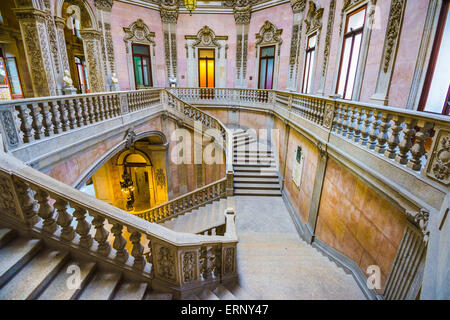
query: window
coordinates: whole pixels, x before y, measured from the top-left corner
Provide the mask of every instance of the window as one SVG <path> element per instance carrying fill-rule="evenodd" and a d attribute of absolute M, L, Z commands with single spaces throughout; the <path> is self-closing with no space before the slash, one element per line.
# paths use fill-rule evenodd
<path fill-rule="evenodd" d="M 260 58 L 259 75 L 258 88 L 263 89 L 272 89 L 273 85 L 274 62 L 275 56 L 275 46 L 269 46 L 265 47 L 260 47 Z"/>
<path fill-rule="evenodd" d="M 11 94 L 11 98 L 15 99 L 24 98 L 22 88 L 15 57 L 3 57 L 3 52 L 0 48 L 0 88 L 8 88 Z"/>
<path fill-rule="evenodd" d="M 203 87 L 212 88 L 215 86 L 215 49 L 198 49 L 199 77 L 199 87 Z"/>
<path fill-rule="evenodd" d="M 133 58 L 135 78 L 136 84 L 136 88 L 143 87 L 148 87 L 153 85 L 152 81 L 151 66 L 150 51 L 150 47 L 147 45 L 132 44 L 132 48 Z"/>
<path fill-rule="evenodd" d="M 313 69 L 315 57 L 315 53 L 317 37 L 317 34 L 314 34 L 309 37 L 308 37 L 306 53 L 305 64 L 303 76 L 303 80 L 302 93 L 311 93 L 312 87 Z"/>
<path fill-rule="evenodd" d="M 450 32 L 449 9 L 450 0 L 445 0 L 443 3 L 442 10 L 439 19 L 435 40 L 431 54 L 431 58 L 426 77 L 423 92 L 419 104 L 419 110 L 422 111 L 448 115 L 450 114 L 450 60 L 448 57 L 448 50 L 450 47 Z"/>
<path fill-rule="evenodd" d="M 78 79 L 79 89 L 81 93 L 89 93 L 90 89 L 88 80 L 86 63 L 84 59 L 80 57 L 75 57 L 75 64 L 76 66 Z"/>
<path fill-rule="evenodd" d="M 364 6 L 348 15 L 346 21 L 345 28 L 339 73 L 336 93 L 340 95 L 345 99 L 351 99 L 355 82 L 363 34 L 363 31 L 366 18 L 366 11 L 367 7 Z"/>

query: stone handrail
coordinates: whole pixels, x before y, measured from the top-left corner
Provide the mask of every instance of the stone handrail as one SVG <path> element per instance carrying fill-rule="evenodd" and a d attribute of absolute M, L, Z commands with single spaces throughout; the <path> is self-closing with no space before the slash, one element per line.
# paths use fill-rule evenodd
<path fill-rule="evenodd" d="M 214 103 L 237 101 L 241 103 L 252 102 L 270 106 L 271 110 L 276 111 L 280 108 L 285 111 L 288 118 L 296 115 L 303 119 L 318 125 L 321 129 L 353 144 L 359 145 L 367 151 L 387 160 L 397 162 L 403 169 L 421 173 L 433 180 L 448 186 L 450 182 L 450 174 L 449 163 L 445 155 L 449 152 L 450 118 L 446 116 L 382 106 L 334 98 L 301 94 L 284 91 L 251 89 L 193 88 L 170 88 L 181 99 L 194 103 L 205 100 L 205 103 Z M 203 89 L 206 93 L 202 94 Z"/>
<path fill-rule="evenodd" d="M 177 233 L 154 223 L 150 223 L 88 195 L 50 177 L 26 165 L 11 155 L 3 153 L 0 156 L 0 219 L 25 226 L 34 232 L 38 232 L 44 237 L 55 238 L 66 244 L 68 248 L 76 248 L 112 264 L 139 275 L 156 285 L 171 289 L 176 292 L 180 292 L 236 276 L 236 249 L 237 239 L 233 213 L 227 210 L 226 217 L 226 231 L 224 236 L 212 236 Z"/>
<path fill-rule="evenodd" d="M 154 89 L 113 92 L 61 96 L 13 100 L 0 103 L 0 122 L 2 126 L 2 133 L 8 150 L 15 149 L 22 145 L 66 132 L 117 117 L 156 105 L 161 103 L 161 93 L 166 89 Z"/>
<path fill-rule="evenodd" d="M 138 212 L 133 212 L 134 215 L 151 222 L 161 223 L 167 220 L 169 220 L 204 205 L 212 202 L 216 200 L 227 196 L 227 177 L 226 177 L 219 180 L 169 201 L 151 209 Z"/>

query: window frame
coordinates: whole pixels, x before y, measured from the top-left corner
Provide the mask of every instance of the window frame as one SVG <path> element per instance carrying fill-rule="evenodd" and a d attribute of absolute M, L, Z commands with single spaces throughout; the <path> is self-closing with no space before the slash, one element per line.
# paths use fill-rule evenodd
<path fill-rule="evenodd" d="M 216 72 L 215 74 L 216 66 L 215 61 L 216 53 L 214 48 L 198 48 L 197 50 L 198 62 L 197 60 L 198 68 L 198 87 L 201 88 L 215 88 L 216 78 L 215 80 Z M 200 87 L 200 60 L 205 60 L 206 62 L 206 87 Z M 214 63 L 214 75 L 213 80 L 214 82 L 212 87 L 208 87 L 208 78 L 209 80 L 208 73 L 208 61 L 213 61 Z M 203 50 L 208 50 L 212 52 L 213 53 L 213 57 L 205 57 L 201 58 L 200 55 L 200 51 Z"/>
<path fill-rule="evenodd" d="M 309 94 L 308 91 L 308 86 L 311 85 L 313 78 L 311 78 L 311 83 L 309 83 L 309 78 L 310 72 L 313 73 L 313 71 L 314 65 L 312 65 L 311 64 L 311 57 L 313 53 L 314 55 L 314 63 L 315 65 L 316 60 L 316 52 L 318 40 L 318 36 L 319 36 L 318 32 L 313 32 L 312 34 L 308 36 L 305 53 L 303 77 L 301 88 L 301 93 L 305 94 Z M 309 46 L 310 40 L 314 37 L 316 37 L 316 41 L 314 47 L 310 48 Z M 304 89 L 305 85 L 305 80 L 307 81 L 306 86 L 306 93 Z M 307 62 L 309 62 L 309 67 L 307 66 Z M 309 56 L 309 61 L 308 58 L 308 54 Z M 305 75 L 308 73 L 308 76 Z"/>
<path fill-rule="evenodd" d="M 141 60 L 141 71 L 143 76 L 144 74 L 144 67 L 142 61 L 142 57 L 147 57 L 149 60 L 148 65 L 149 71 L 148 69 L 149 79 L 149 84 L 147 85 L 143 84 L 140 86 L 147 87 L 153 87 L 152 65 L 151 54 L 151 49 L 150 45 L 146 44 L 136 43 L 132 43 L 131 53 L 133 66 L 133 70 L 136 88 L 138 88 L 136 71 L 135 70 L 135 63 L 134 58 L 138 56 Z M 136 47 L 137 46 L 143 46 L 147 47 L 148 51 L 148 55 L 142 54 L 138 54 L 134 52 L 134 47 Z M 143 81 L 144 83 L 144 79 L 143 77 Z"/>
<path fill-rule="evenodd" d="M 11 57 L 13 56 L 9 57 L 1 57 L 5 69 L 7 82 L 11 97 L 14 101 L 14 99 L 19 99 L 24 98 L 22 81 L 21 79 L 20 72 L 18 66 L 16 57 Z M 18 78 L 19 78 L 19 82 L 21 94 L 14 94 L 12 91 L 11 85 L 9 80 L 8 71 L 6 65 L 6 59 L 11 59 L 14 61 L 17 72 Z"/>
<path fill-rule="evenodd" d="M 448 13 L 450 9 L 450 0 L 443 0 L 439 15 L 437 27 L 436 32 L 432 46 L 432 48 L 424 83 L 419 101 L 418 111 L 436 114 L 446 115 L 450 115 L 450 107 L 449 103 L 450 97 L 450 85 L 449 87 L 444 105 L 442 107 L 442 112 L 438 113 L 430 111 L 426 111 L 425 109 L 431 87 L 432 82 L 434 75 L 437 62 L 441 48 L 444 33 L 445 29 L 447 23 L 450 23 L 447 19 Z"/>
<path fill-rule="evenodd" d="M 363 49 L 364 42 L 365 32 L 364 32 L 367 26 L 368 19 L 367 18 L 369 4 L 366 3 L 346 14 L 345 19 L 345 26 L 343 30 L 342 43 L 340 52 L 340 56 L 337 79 L 335 93 L 338 94 L 340 88 L 339 85 L 343 72 L 343 64 L 344 54 L 346 47 L 346 40 L 351 37 L 352 39 L 352 45 L 349 58 L 349 62 L 346 74 L 346 79 L 342 99 L 347 100 L 352 100 L 354 95 L 355 91 L 354 91 L 358 75 L 358 71 L 361 58 L 361 53 Z M 356 65 L 355 80 L 352 91 L 352 95 L 349 99 L 345 99 L 345 94 L 346 96 L 350 70 L 352 57 L 353 57 L 354 50 L 355 37 L 361 33 L 361 38 L 360 49 L 358 53 L 358 60 Z M 364 21 L 362 27 L 355 30 L 347 31 L 348 24 L 351 17 L 356 14 L 364 10 L 365 10 Z"/>
<path fill-rule="evenodd" d="M 261 88 L 261 63 L 263 59 L 267 61 L 270 59 L 273 59 L 273 67 L 271 83 L 272 83 L 272 88 L 273 90 L 274 84 L 275 65 L 276 49 L 276 45 L 268 45 L 266 46 L 260 46 L 259 49 L 259 57 L 258 78 L 258 89 L 268 90 L 270 90 L 265 88 Z M 272 56 L 268 56 L 262 57 L 262 50 L 265 49 L 270 48 L 273 47 L 273 52 L 274 52 Z M 268 63 L 266 63 L 266 69 L 265 76 L 266 74 L 265 80 L 267 80 L 267 77 Z"/>

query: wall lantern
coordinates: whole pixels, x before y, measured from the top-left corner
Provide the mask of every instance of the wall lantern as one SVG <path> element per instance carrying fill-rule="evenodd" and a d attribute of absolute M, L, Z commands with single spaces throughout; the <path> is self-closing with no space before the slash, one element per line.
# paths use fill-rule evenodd
<path fill-rule="evenodd" d="M 197 0 L 184 0 L 185 7 L 190 13 L 190 15 L 192 15 L 192 11 L 196 9 Z"/>

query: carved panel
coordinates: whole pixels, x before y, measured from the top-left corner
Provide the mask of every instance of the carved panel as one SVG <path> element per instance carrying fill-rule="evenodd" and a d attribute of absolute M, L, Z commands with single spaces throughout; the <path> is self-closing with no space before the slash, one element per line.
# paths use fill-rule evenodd
<path fill-rule="evenodd" d="M 392 0 L 391 4 L 390 13 L 388 21 L 388 25 L 386 31 L 385 43 L 383 55 L 383 69 L 385 73 L 387 73 L 397 47 L 399 37 L 402 23 L 403 12 L 406 5 L 406 0 Z"/>
<path fill-rule="evenodd" d="M 235 248 L 233 247 L 228 247 L 224 249 L 224 267 L 223 265 L 224 271 L 224 275 L 235 272 Z"/>
<path fill-rule="evenodd" d="M 176 281 L 176 268 L 175 255 L 173 251 L 167 247 L 160 245 L 156 245 L 156 254 L 154 260 L 156 260 L 156 275 L 160 278 L 173 282 Z"/>
<path fill-rule="evenodd" d="M 322 69 L 322 75 L 325 76 L 328 65 L 332 36 L 334 28 L 334 21 L 336 5 L 336 0 L 331 0 L 329 8 L 329 14 L 327 27 L 327 31 L 325 39 L 325 43 L 324 54 Z"/>
<path fill-rule="evenodd" d="M 324 9 L 322 8 L 318 8 L 314 2 L 310 0 L 309 5 L 309 7 L 308 12 L 305 18 L 306 30 L 307 33 L 311 32 L 312 30 L 321 28 L 322 24 L 321 21 L 323 14 Z"/>
<path fill-rule="evenodd" d="M 196 251 L 191 251 L 187 252 L 182 253 L 182 278 L 184 283 L 190 283 L 196 280 L 196 278 L 197 255 L 198 255 Z"/>
<path fill-rule="evenodd" d="M 100 46 L 100 35 L 98 31 L 81 31 L 81 35 L 83 38 L 83 42 L 88 69 L 90 85 L 93 92 L 101 92 L 105 90 L 104 86 L 101 56 L 99 56 Z"/>
<path fill-rule="evenodd" d="M 11 112 L 9 111 L 2 111 L 1 114 L 1 118 L 0 118 L 5 135 L 8 146 L 13 148 L 18 146 L 19 144 L 19 138 L 14 122 L 13 116 Z"/>
<path fill-rule="evenodd" d="M 428 162 L 426 173 L 427 176 L 444 184 L 445 186 L 450 184 L 450 130 L 441 129 L 435 134 L 437 134 L 432 151 L 430 154 L 430 158 Z"/>
<path fill-rule="evenodd" d="M 325 109 L 324 117 L 323 122 L 323 126 L 327 129 L 331 129 L 334 118 L 334 104 L 330 103 L 327 103 Z"/>
<path fill-rule="evenodd" d="M 9 176 L 4 175 L 0 173 L 0 213 L 16 217 L 19 217 L 16 207 L 14 198 L 15 199 L 13 191 L 13 186 L 10 180 Z"/>

